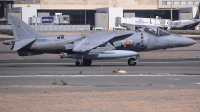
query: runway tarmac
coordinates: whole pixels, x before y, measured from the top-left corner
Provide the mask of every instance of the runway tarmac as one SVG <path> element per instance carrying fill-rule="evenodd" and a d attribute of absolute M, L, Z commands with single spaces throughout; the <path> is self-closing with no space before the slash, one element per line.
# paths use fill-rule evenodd
<path fill-rule="evenodd" d="M 138 62 L 136 66 L 128 66 L 127 61 L 127 59 L 123 59 L 103 60 L 93 60 L 93 62 L 91 66 L 75 66 L 75 61 L 77 61 L 73 59 L 53 60 L 0 60 L 0 75 L 79 75 L 77 74 L 86 75 L 107 75 L 114 74 L 114 72 L 120 70 L 124 70 L 128 73 L 125 74 L 132 74 L 136 75 L 143 74 L 152 75 L 150 74 L 156 75 L 169 74 L 169 75 L 173 74 L 184 75 L 200 75 L 200 60 L 199 58 L 196 58 L 192 59 L 142 59 Z"/>
<path fill-rule="evenodd" d="M 8 61 L 0 61 L 0 85 L 51 85 L 55 80 L 58 84 L 62 85 L 61 80 L 68 82 L 68 88 L 62 89 L 64 88 L 44 88 L 40 89 L 36 88 L 22 89 L 1 89 L 1 92 L 9 92 L 32 91 L 94 91 L 109 91 L 118 90 L 157 89 L 185 89 L 200 88 L 200 59 L 148 59 L 140 61 L 137 66 L 128 66 L 126 60 L 127 59 L 111 60 L 106 60 L 106 62 L 98 61 L 94 61 L 92 66 L 86 67 L 78 66 L 80 67 L 74 66 L 74 60 L 70 59 L 63 60 L 30 60 L 18 61 L 14 60 Z M 113 73 L 113 71 L 118 71 L 119 69 L 128 72 L 125 74 Z"/>
<path fill-rule="evenodd" d="M 153 90 L 174 89 L 200 89 L 200 76 L 196 76 L 192 75 L 193 76 L 175 75 L 129 75 L 125 76 L 119 75 L 71 75 L 55 76 L 49 75 L 51 76 L 35 75 L 29 75 L 27 76 L 21 75 L 19 76 L 0 76 L 0 85 L 50 85 L 55 81 L 59 84 L 62 85 L 61 81 L 59 80 L 63 80 L 68 83 L 68 86 L 53 86 L 49 87 L 47 86 L 43 88 L 15 88 L 10 89 L 8 88 L 2 88 L 2 86 L 1 87 L 1 93 L 8 93 L 25 92 L 23 91 L 30 92 L 42 92 L 49 91 L 64 92 L 95 91 L 111 91 L 132 90 Z"/>

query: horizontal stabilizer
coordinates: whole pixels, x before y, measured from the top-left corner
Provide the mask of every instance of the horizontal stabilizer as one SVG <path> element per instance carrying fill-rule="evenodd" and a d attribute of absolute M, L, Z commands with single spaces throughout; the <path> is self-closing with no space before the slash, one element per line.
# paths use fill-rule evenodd
<path fill-rule="evenodd" d="M 19 50 L 27 45 L 35 40 L 35 38 L 27 38 L 29 39 L 25 39 L 18 41 L 16 41 L 14 45 L 13 50 Z"/>

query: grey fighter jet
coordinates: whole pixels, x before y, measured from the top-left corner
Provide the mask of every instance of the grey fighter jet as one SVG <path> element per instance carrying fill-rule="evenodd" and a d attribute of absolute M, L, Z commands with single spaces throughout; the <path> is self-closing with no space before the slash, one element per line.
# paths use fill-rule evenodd
<path fill-rule="evenodd" d="M 159 28 L 153 27 L 148 27 L 139 29 L 135 31 L 113 31 L 97 32 L 88 34 L 72 35 L 69 36 L 59 35 L 50 36 L 41 34 L 42 33 L 37 32 L 21 20 L 11 15 L 9 16 L 14 35 L 14 40 L 6 40 L 2 43 L 8 45 L 13 45 L 11 49 L 17 51 L 20 56 L 26 56 L 37 55 L 45 53 L 50 53 L 59 54 L 60 58 L 69 58 L 78 59 L 75 63 L 76 66 L 82 65 L 85 66 L 89 66 L 92 64 L 92 60 L 109 59 L 123 58 L 128 57 L 133 57 L 128 60 L 128 65 L 133 66 L 139 61 L 139 53 L 137 52 L 144 51 L 148 51 L 160 49 L 164 49 L 178 47 L 183 47 L 192 45 L 196 43 L 195 41 L 189 38 L 185 38 L 178 35 L 174 35 L 167 32 Z"/>

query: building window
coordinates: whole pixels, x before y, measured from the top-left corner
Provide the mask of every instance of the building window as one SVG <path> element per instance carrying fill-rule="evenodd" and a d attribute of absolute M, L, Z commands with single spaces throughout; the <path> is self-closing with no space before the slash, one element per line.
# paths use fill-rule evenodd
<path fill-rule="evenodd" d="M 187 4 L 186 1 L 181 1 L 181 5 L 186 5 Z"/>
<path fill-rule="evenodd" d="M 162 5 L 167 5 L 167 1 L 162 1 Z"/>
<path fill-rule="evenodd" d="M 171 2 L 169 1 L 167 1 L 167 5 L 171 5 Z"/>
<path fill-rule="evenodd" d="M 198 5 L 200 2 L 198 1 L 172 1 L 172 5 Z M 162 5 L 171 5 L 171 1 L 162 1 Z"/>
<path fill-rule="evenodd" d="M 173 4 L 176 5 L 180 5 L 180 1 L 174 1 Z"/>
<path fill-rule="evenodd" d="M 191 1 L 186 2 L 189 4 L 187 5 L 193 5 L 193 2 Z"/>
<path fill-rule="evenodd" d="M 194 4 L 197 5 L 200 3 L 197 1 L 195 1 Z"/>

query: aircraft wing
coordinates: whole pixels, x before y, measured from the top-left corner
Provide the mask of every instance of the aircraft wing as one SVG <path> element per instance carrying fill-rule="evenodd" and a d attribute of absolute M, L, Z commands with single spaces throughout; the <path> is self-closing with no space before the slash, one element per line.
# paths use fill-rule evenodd
<path fill-rule="evenodd" d="M 14 46 L 12 50 L 19 50 L 27 45 L 35 40 L 37 38 L 26 38 L 28 39 L 23 39 L 15 42 Z"/>
<path fill-rule="evenodd" d="M 112 39 L 119 36 L 128 35 L 133 34 L 133 32 L 129 31 L 117 32 L 113 31 L 109 32 L 110 31 L 106 32 L 102 32 L 96 33 L 87 34 L 83 35 L 86 37 L 82 39 L 82 40 L 74 42 L 74 46 L 73 51 L 76 52 L 84 52 L 92 49 L 106 43 L 107 42 Z"/>

